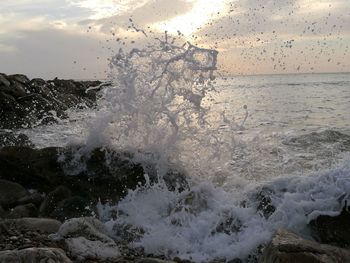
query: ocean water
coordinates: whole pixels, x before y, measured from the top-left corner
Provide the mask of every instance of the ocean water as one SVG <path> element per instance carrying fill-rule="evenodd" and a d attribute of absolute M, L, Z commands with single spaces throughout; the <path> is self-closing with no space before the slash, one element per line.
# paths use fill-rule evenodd
<path fill-rule="evenodd" d="M 162 180 L 156 185 L 146 185 L 128 193 L 126 197 L 117 204 L 98 204 L 99 215 L 108 228 L 112 237 L 119 239 L 128 236 L 128 246 L 141 247 L 149 254 L 188 259 L 198 262 L 206 262 L 216 259 L 227 260 L 239 258 L 252 263 L 262 245 L 268 242 L 276 229 L 282 227 L 290 229 L 307 238 L 312 238 L 306 224 L 321 214 L 336 214 L 350 197 L 350 74 L 315 74 L 214 77 L 217 52 L 189 46 L 175 47 L 162 42 L 161 49 L 134 50 L 129 53 L 119 52 L 111 61 L 113 86 L 102 90 L 97 109 L 73 110 L 69 112 L 70 118 L 53 125 L 18 131 L 27 134 L 37 147 L 58 146 L 81 143 L 88 148 L 103 146 L 142 152 L 137 157 L 140 162 L 150 151 L 158 163 L 160 178 L 167 165 L 178 165 L 187 171 L 190 188 L 182 192 L 169 191 Z M 264 210 L 261 200 L 267 205 Z"/>

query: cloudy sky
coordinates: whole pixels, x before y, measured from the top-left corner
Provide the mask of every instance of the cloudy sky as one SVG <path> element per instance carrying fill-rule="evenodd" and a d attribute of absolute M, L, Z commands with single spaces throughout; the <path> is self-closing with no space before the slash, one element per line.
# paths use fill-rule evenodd
<path fill-rule="evenodd" d="M 178 36 L 178 43 L 188 41 L 202 47 L 218 49 L 219 53 L 219 71 L 223 74 L 256 74 L 322 72 L 350 72 L 350 0 L 183 0 L 6 0 L 0 0 L 0 72 L 10 73 L 23 73 L 33 77 L 53 78 L 53 77 L 82 79 L 103 78 L 108 70 L 108 58 L 121 47 L 126 48 L 151 43 L 154 38 L 163 36 L 165 30 L 171 35 Z"/>

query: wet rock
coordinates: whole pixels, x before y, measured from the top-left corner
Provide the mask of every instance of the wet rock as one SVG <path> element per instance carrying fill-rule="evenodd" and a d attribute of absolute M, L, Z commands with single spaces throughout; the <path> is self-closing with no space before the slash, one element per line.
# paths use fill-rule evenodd
<path fill-rule="evenodd" d="M 0 204 L 0 218 L 5 218 L 6 216 L 6 212 Z"/>
<path fill-rule="evenodd" d="M 14 75 L 9 75 L 8 78 L 9 80 L 16 81 L 22 84 L 27 84 L 31 81 L 29 79 L 26 75 L 20 74 L 12 74 Z"/>
<path fill-rule="evenodd" d="M 0 132 L 0 147 L 9 146 L 32 146 L 32 144 L 28 137 L 24 134 L 14 134 L 13 132 L 1 131 Z"/>
<path fill-rule="evenodd" d="M 64 238 L 66 244 L 69 251 L 71 255 L 79 259 L 89 259 L 106 260 L 117 259 L 120 255 L 119 249 L 116 244 L 111 238 L 107 236 L 107 231 L 105 227 L 99 220 L 89 217 L 91 218 L 76 218 L 67 220 L 60 228 L 57 234 L 54 238 Z"/>
<path fill-rule="evenodd" d="M 39 207 L 41 203 L 42 203 L 44 199 L 43 195 L 36 192 L 34 192 L 26 196 L 19 199 L 18 199 L 17 203 L 20 205 L 23 205 L 31 203 L 38 207 Z"/>
<path fill-rule="evenodd" d="M 26 263 L 38 262 L 63 263 L 70 263 L 72 262 L 66 255 L 62 249 L 54 248 L 28 248 L 21 250 L 14 250 L 0 251 L 0 262 L 3 263 L 19 263 L 17 262 Z"/>
<path fill-rule="evenodd" d="M 85 107 L 90 107 L 94 106 L 97 98 L 96 91 L 86 92 L 92 85 L 98 85 L 102 82 L 63 80 L 56 79 L 52 81 L 46 81 L 42 79 L 37 79 L 29 80 L 25 75 L 17 74 L 8 76 L 0 73 L 0 128 L 8 129 L 19 128 L 25 128 L 37 125 L 54 123 L 59 118 L 63 119 L 68 116 L 63 112 L 71 107 L 76 107 L 81 104 Z"/>
<path fill-rule="evenodd" d="M 59 206 L 59 202 L 60 202 L 65 199 L 71 197 L 72 193 L 71 192 L 67 187 L 63 186 L 59 186 L 53 191 L 48 194 L 45 198 L 40 207 L 40 215 L 43 216 L 48 216 Z"/>
<path fill-rule="evenodd" d="M 350 208 L 345 205 L 341 212 L 338 216 L 333 216 L 323 215 L 319 216 L 314 220 L 312 220 L 309 224 L 315 238 L 321 242 L 324 243 L 335 245 L 342 247 L 350 247 Z"/>
<path fill-rule="evenodd" d="M 19 218 L 30 217 L 34 217 L 38 216 L 38 211 L 35 205 L 30 203 L 31 204 L 19 205 L 12 209 L 7 217 L 10 218 Z"/>
<path fill-rule="evenodd" d="M 144 259 L 139 259 L 134 262 L 139 263 L 175 263 L 175 261 L 161 260 L 162 259 L 152 258 L 142 258 Z"/>
<path fill-rule="evenodd" d="M 73 195 L 81 198 L 79 207 L 82 207 L 83 203 L 92 204 L 96 204 L 100 199 L 102 202 L 111 201 L 116 202 L 127 194 L 128 189 L 132 189 L 145 184 L 144 170 L 143 165 L 132 160 L 132 154 L 117 152 L 110 150 L 98 148 L 86 153 L 85 147 L 64 148 L 56 148 L 32 149 L 28 147 L 4 147 L 0 149 L 0 168 L 0 179 L 4 179 L 17 182 L 21 184 L 27 189 L 35 189 L 39 192 L 50 193 L 59 185 L 67 187 Z M 50 194 L 45 200 L 40 210 L 42 215 L 49 216 L 52 211 L 57 207 L 59 202 L 69 197 L 67 194 L 60 197 Z M 155 182 L 156 174 L 152 174 L 150 177 L 151 184 Z M 170 189 L 175 189 L 178 185 L 177 181 L 171 180 L 168 182 L 175 182 L 176 186 Z M 169 188 L 174 185 L 170 183 Z"/>
<path fill-rule="evenodd" d="M 91 205 L 87 199 L 79 196 L 73 196 L 73 197 L 65 199 L 66 200 L 61 201 L 58 205 L 50 215 L 50 218 L 54 218 L 59 220 L 62 221 L 73 218 L 91 216 L 96 213 L 89 206 L 94 207 L 94 205 Z"/>
<path fill-rule="evenodd" d="M 28 194 L 26 189 L 24 187 L 17 183 L 5 180 L 0 180 L 0 205 L 4 207 L 8 207 L 12 205 L 16 204 L 19 199 L 24 197 Z"/>
<path fill-rule="evenodd" d="M 20 219 L 5 219 L 5 220 L 1 222 L 3 227 L 8 230 L 14 230 L 18 232 L 36 232 L 48 234 L 56 233 L 59 229 L 62 223 L 57 220 L 42 218 L 22 218 Z"/>
<path fill-rule="evenodd" d="M 350 256 L 350 252 L 347 250 L 332 246 L 327 245 L 323 245 L 313 241 L 306 240 L 291 232 L 282 229 L 277 231 L 272 240 L 264 250 L 263 254 L 260 260 L 261 263 L 311 263 L 309 262 L 318 263 L 340 263 L 349 262 Z"/>
<path fill-rule="evenodd" d="M 270 217 L 275 211 L 276 209 L 272 202 L 271 195 L 272 197 L 274 193 L 273 190 L 272 190 L 268 188 L 263 188 L 256 194 L 255 198 L 258 202 L 257 211 L 259 211 L 266 219 Z"/>
<path fill-rule="evenodd" d="M 7 76 L 5 74 L 1 73 L 0 74 L 0 86 L 2 86 L 9 87 L 11 83 L 10 82 L 7 78 Z"/>
<path fill-rule="evenodd" d="M 11 95 L 15 98 L 19 98 L 28 95 L 28 94 L 24 85 L 19 82 L 15 81 L 11 81 L 11 85 L 10 86 L 5 92 Z"/>

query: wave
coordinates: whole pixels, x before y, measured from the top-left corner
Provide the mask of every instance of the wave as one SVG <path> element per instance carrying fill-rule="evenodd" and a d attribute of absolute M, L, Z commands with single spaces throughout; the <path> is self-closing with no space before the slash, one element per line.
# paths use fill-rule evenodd
<path fill-rule="evenodd" d="M 346 161 L 337 168 L 316 174 L 277 178 L 265 184 L 251 183 L 242 188 L 232 188 L 229 192 L 202 179 L 192 181 L 190 189 L 182 192 L 168 190 L 164 183 L 160 182 L 155 185 L 148 185 L 129 192 L 127 196 L 116 205 L 99 205 L 101 218 L 109 229 L 111 235 L 118 239 L 128 240 L 131 247 L 142 247 L 147 254 L 164 255 L 169 258 L 179 257 L 197 262 L 207 262 L 213 260 L 229 260 L 237 258 L 250 261 L 257 258 L 260 250 L 270 239 L 273 233 L 279 228 L 286 228 L 294 231 L 307 238 L 312 238 L 307 224 L 319 215 L 337 215 L 350 195 L 350 161 Z M 117 214 L 117 218 L 112 220 L 111 213 Z"/>

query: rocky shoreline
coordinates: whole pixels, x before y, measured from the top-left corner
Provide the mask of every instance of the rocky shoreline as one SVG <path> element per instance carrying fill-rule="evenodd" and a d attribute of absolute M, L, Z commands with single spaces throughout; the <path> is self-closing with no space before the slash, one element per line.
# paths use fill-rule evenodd
<path fill-rule="evenodd" d="M 60 119 L 68 117 L 65 112 L 68 108 L 79 107 L 93 107 L 96 101 L 98 88 L 102 83 L 101 81 L 80 81 L 55 79 L 46 81 L 42 79 L 36 78 L 30 80 L 27 76 L 19 74 L 9 75 L 0 73 L 0 129 L 27 128 L 43 124 L 48 124 L 53 123 Z"/>
<path fill-rule="evenodd" d="M 118 230 L 119 239 L 114 239 L 108 235 L 105 225 L 98 220 L 100 212 L 96 209 L 97 204 L 110 202 L 115 203 L 126 195 L 128 189 L 134 189 L 145 184 L 144 173 L 148 174 L 151 184 L 157 182 L 156 163 L 135 163 L 130 152 L 117 152 L 111 149 L 99 148 L 87 151 L 84 146 L 56 147 L 36 149 L 24 134 L 14 134 L 10 129 L 25 128 L 53 123 L 59 118 L 66 118 L 66 110 L 73 107 L 94 107 L 98 94 L 98 90 L 102 83 L 98 81 L 79 81 L 54 79 L 50 81 L 39 79 L 30 80 L 24 75 L 10 75 L 0 74 L 0 129 L 4 129 L 0 133 L 0 263 L 23 262 L 134 262 L 144 263 L 191 262 L 175 257 L 169 261 L 163 257 L 147 256 L 142 249 L 130 249 L 126 242 L 142 233 L 135 233 L 128 229 Z M 331 216 L 321 215 L 307 225 L 315 241 L 307 240 L 285 229 L 278 230 L 269 244 L 262 248 L 259 257 L 249 258 L 247 262 L 278 263 L 306 262 L 337 263 L 350 262 L 350 208 L 346 203 L 339 215 Z M 182 191 L 188 189 L 186 174 L 178 167 L 169 167 L 164 179 L 167 188 L 172 191 L 176 189 Z M 261 191 L 255 196 L 258 202 L 257 211 L 262 217 L 269 218 L 275 210 L 267 191 Z M 235 263 L 246 262 L 235 258 L 228 262 Z M 191 191 L 188 196 L 184 202 L 191 202 Z M 224 222 L 218 231 L 226 231 Z"/>
<path fill-rule="evenodd" d="M 74 152 L 78 152 L 84 147 L 35 149 L 25 146 L 0 147 L 0 262 L 38 262 L 43 259 L 53 262 L 136 262 L 161 263 L 164 258 L 155 259 L 152 255 L 145 255 L 142 250 L 128 248 L 127 243 L 132 235 L 136 238 L 139 233 L 132 233 L 128 228 L 117 231 L 120 236 L 117 242 L 109 236 L 103 223 L 98 220 L 99 216 L 96 206 L 98 202 L 117 202 L 129 190 L 146 183 L 144 179 L 145 166 L 131 161 L 130 154 L 113 152 L 107 149 L 97 148 L 86 156 L 80 155 L 79 162 L 69 162 L 69 158 Z M 282 229 L 277 231 L 271 242 L 261 250 L 261 257 L 247 262 L 328 262 L 349 262 L 350 256 L 350 216 L 349 207 L 345 206 L 338 216 L 320 216 L 310 222 L 309 227 L 318 242 L 306 240 L 287 230 Z M 166 181 L 169 190 L 176 188 L 187 189 L 186 175 L 169 168 Z M 262 192 L 256 196 L 260 204 L 257 208 L 263 217 L 269 217 L 274 209 L 268 197 Z M 146 166 L 152 183 L 156 182 L 157 175 L 152 173 L 152 163 Z M 175 257 L 175 262 L 190 262 Z M 238 259 L 230 262 L 245 262 Z M 69 157 L 62 162 L 62 156 Z M 71 171 L 75 176 L 67 176 Z M 84 163 L 84 169 L 79 165 Z"/>

